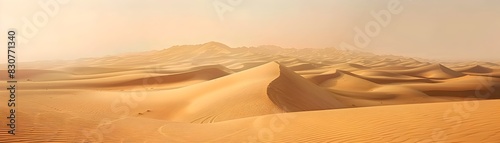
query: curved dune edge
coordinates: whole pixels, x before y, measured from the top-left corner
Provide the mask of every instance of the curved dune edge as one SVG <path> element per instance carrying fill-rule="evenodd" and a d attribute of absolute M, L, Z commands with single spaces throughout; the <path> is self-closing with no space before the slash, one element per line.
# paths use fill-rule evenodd
<path fill-rule="evenodd" d="M 162 94 L 158 94 L 151 97 L 155 104 L 145 104 L 140 106 L 141 110 L 148 109 L 156 112 L 137 116 L 139 117 L 157 119 L 168 121 L 184 122 L 191 123 L 213 123 L 242 118 L 272 114 L 282 112 L 290 112 L 320 110 L 343 108 L 347 106 L 336 99 L 336 95 L 314 84 L 287 68 L 275 62 L 271 62 L 260 66 L 240 72 L 209 81 L 179 89 L 166 94 L 175 94 L 169 98 Z M 253 75 L 255 75 L 251 78 L 247 78 Z"/>
<path fill-rule="evenodd" d="M 395 73 L 407 75 L 411 76 L 427 78 L 434 79 L 444 79 L 455 78 L 464 76 L 466 75 L 460 72 L 456 71 L 455 71 L 441 64 L 433 64 L 425 66 L 419 67 L 413 69 L 397 71 L 394 71 Z"/>
<path fill-rule="evenodd" d="M 125 86 L 141 86 L 146 81 L 152 81 L 156 80 L 159 84 L 178 84 L 177 87 L 181 87 L 189 85 L 193 83 L 200 83 L 200 82 L 212 80 L 218 78 L 231 74 L 231 71 L 228 70 L 224 68 L 222 68 L 215 66 L 211 67 L 207 66 L 206 68 L 199 68 L 199 69 L 187 72 L 165 75 L 152 76 L 124 81 L 118 82 L 110 85 L 120 87 Z M 183 84 L 183 82 L 189 83 L 187 84 Z"/>
<path fill-rule="evenodd" d="M 332 88 L 345 90 L 356 91 L 366 91 L 380 86 L 380 85 L 369 80 L 367 80 L 361 77 L 360 76 L 347 71 L 340 70 L 336 70 L 336 72 L 334 73 L 326 74 L 322 74 L 314 76 L 309 76 L 308 78 L 314 83 L 322 87 Z"/>
<path fill-rule="evenodd" d="M 71 89 L 75 87 L 78 87 L 82 89 L 122 89 L 125 87 L 140 87 L 146 83 L 153 83 L 164 89 L 170 89 L 183 87 L 219 78 L 231 74 L 232 71 L 220 65 L 214 65 L 212 66 L 206 66 L 193 68 L 185 72 L 181 72 L 170 74 L 158 72 L 154 73 L 141 72 L 137 71 L 131 71 L 127 73 L 111 73 L 88 75 L 82 75 L 64 74 L 64 72 L 59 72 L 59 74 L 55 74 L 55 71 L 50 71 L 43 74 L 41 71 L 39 75 L 32 75 L 28 78 L 21 80 L 28 80 L 22 85 L 27 88 L 23 90 L 31 89 L 29 90 L 52 89 Z M 21 73 L 33 73 L 31 70 L 21 70 Z M 20 78 L 24 78 L 24 74 L 21 74 Z"/>
<path fill-rule="evenodd" d="M 268 85 L 267 92 L 269 99 L 279 107 L 286 111 L 290 112 L 303 111 L 318 110 L 331 109 L 342 108 L 347 107 L 335 98 L 336 95 L 323 89 L 319 87 L 297 74 L 292 71 L 286 67 L 279 65 L 280 72 L 280 76 L 274 80 Z"/>
<path fill-rule="evenodd" d="M 466 67 L 462 69 L 457 70 L 457 71 L 471 73 L 490 73 L 494 71 L 493 69 L 483 66 L 479 65 L 474 65 L 472 66 Z"/>
<path fill-rule="evenodd" d="M 278 63 L 271 62 L 266 64 L 253 68 L 197 84 L 181 88 L 168 91 L 161 91 L 153 92 L 143 104 L 138 106 L 141 108 L 133 112 L 140 112 L 148 109 L 156 112 L 153 112 L 138 116 L 139 117 L 157 119 L 162 120 L 189 123 L 212 123 L 241 118 L 271 114 L 278 112 L 283 112 L 274 103 L 270 101 L 266 93 L 266 89 L 270 82 L 278 77 L 280 72 Z"/>

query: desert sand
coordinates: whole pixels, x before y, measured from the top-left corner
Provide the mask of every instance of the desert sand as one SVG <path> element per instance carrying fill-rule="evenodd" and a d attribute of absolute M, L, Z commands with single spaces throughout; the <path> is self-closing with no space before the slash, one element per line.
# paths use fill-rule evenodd
<path fill-rule="evenodd" d="M 6 127 L 0 127 L 0 142 L 355 142 L 420 142 L 424 143 L 441 142 L 484 142 L 491 143 L 500 141 L 500 88 L 500 63 L 475 61 L 467 62 L 450 62 L 444 63 L 423 61 L 401 56 L 377 55 L 368 52 L 338 50 L 334 48 L 314 49 L 293 49 L 274 46 L 244 47 L 232 48 L 216 41 L 203 44 L 176 46 L 162 50 L 68 61 L 47 61 L 19 63 L 17 107 L 17 128 L 15 137 L 8 134 Z M 7 104 L 0 104 L 0 112 L 8 111 Z M 6 87 L 7 78 L 2 76 L 2 86 Z M 0 96 L 0 101 L 7 101 L 8 96 Z M 6 95 L 8 90 L 1 90 L 1 95 Z"/>

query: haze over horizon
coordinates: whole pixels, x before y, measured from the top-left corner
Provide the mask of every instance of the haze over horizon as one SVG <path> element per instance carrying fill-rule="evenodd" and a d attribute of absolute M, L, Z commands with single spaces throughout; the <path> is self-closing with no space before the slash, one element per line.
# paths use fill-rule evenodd
<path fill-rule="evenodd" d="M 55 11 L 47 14 L 45 6 L 37 1 L 12 1 L 0 0 L 0 30 L 5 31 L 10 28 L 16 28 L 22 33 L 31 33 L 31 35 L 20 35 L 29 41 L 20 44 L 18 49 L 21 62 L 29 61 L 85 58 L 164 49 L 176 45 L 192 45 L 215 41 L 234 47 L 266 45 L 275 45 L 287 48 L 317 48 L 340 47 L 341 42 L 356 46 L 353 39 L 358 35 L 357 27 L 366 34 L 365 25 L 379 22 L 373 13 L 379 14 L 390 9 L 391 0 L 380 0 L 376 1 L 364 0 L 359 1 L 337 0 L 306 1 L 300 0 L 284 0 L 266 1 L 262 0 L 242 1 L 238 3 L 229 3 L 224 0 L 182 1 L 135 1 L 131 0 L 85 1 L 72 0 L 65 3 L 46 1 L 50 10 Z M 393 4 L 393 9 L 398 9 L 398 13 L 392 13 L 385 27 L 381 27 L 378 33 L 368 39 L 370 42 L 361 50 L 381 54 L 390 54 L 433 59 L 452 60 L 499 60 L 500 40 L 495 39 L 500 36 L 500 11 L 497 7 L 500 1 L 481 0 L 410 1 L 399 0 L 400 4 Z M 37 32 L 23 31 L 30 22 Z M 38 16 L 41 24 L 34 24 L 33 16 Z M 44 13 L 48 16 L 45 19 L 39 15 Z M 1 39 L 0 43 L 6 43 L 5 39 Z"/>

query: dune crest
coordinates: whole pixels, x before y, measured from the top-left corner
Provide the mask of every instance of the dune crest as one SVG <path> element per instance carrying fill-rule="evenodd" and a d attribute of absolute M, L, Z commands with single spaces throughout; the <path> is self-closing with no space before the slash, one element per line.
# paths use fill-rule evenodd
<path fill-rule="evenodd" d="M 335 98 L 336 95 L 323 89 L 308 81 L 302 77 L 286 67 L 280 65 L 280 76 L 271 82 L 268 86 L 267 93 L 270 99 L 279 107 L 286 111 L 292 112 L 301 111 L 321 110 L 328 109 L 334 109 L 346 107 L 346 106 Z"/>
<path fill-rule="evenodd" d="M 336 70 L 336 72 L 332 74 L 323 74 L 315 76 L 310 77 L 311 80 L 319 85 L 323 87 L 327 87 L 335 89 L 349 90 L 356 91 L 364 91 L 372 89 L 380 85 L 362 78 L 357 75 L 351 73 L 351 72 L 340 70 Z"/>
<path fill-rule="evenodd" d="M 444 79 L 460 77 L 465 75 L 465 74 L 455 71 L 446 67 L 441 64 L 431 64 L 433 65 L 422 66 L 424 67 L 419 67 L 412 69 L 401 71 L 394 71 L 397 73 L 403 74 L 411 76 L 421 77 L 435 79 Z"/>
<path fill-rule="evenodd" d="M 323 89 L 300 76 L 291 70 L 275 62 L 271 62 L 266 64 L 247 70 L 198 84 L 179 89 L 173 92 L 181 96 L 174 96 L 176 99 L 166 98 L 161 96 L 155 97 L 155 101 L 169 100 L 170 104 L 154 105 L 144 105 L 140 108 L 163 111 L 161 108 L 171 106 L 177 108 L 175 112 L 170 111 L 170 114 L 151 114 L 140 116 L 143 117 L 159 119 L 170 121 L 200 123 L 210 123 L 261 115 L 272 114 L 278 112 L 290 112 L 320 110 L 343 108 L 347 106 L 337 100 L 335 94 Z M 184 101 L 188 100 L 191 104 L 179 104 L 174 100 Z M 247 78 L 253 75 L 259 75 L 248 79 Z M 231 102 L 226 102 L 229 98 Z"/>
<path fill-rule="evenodd" d="M 473 65 L 475 66 L 467 67 L 459 70 L 457 70 L 461 72 L 476 73 L 489 73 L 493 71 L 493 69 L 479 65 Z"/>

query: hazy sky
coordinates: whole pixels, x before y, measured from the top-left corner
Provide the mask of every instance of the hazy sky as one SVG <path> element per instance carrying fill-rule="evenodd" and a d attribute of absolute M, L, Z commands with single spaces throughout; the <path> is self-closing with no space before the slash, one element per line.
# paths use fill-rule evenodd
<path fill-rule="evenodd" d="M 20 38 L 26 39 L 19 46 L 18 53 L 21 61 L 64 59 L 71 59 L 167 48 L 174 45 L 199 44 L 211 41 L 218 41 L 233 47 L 270 44 L 284 47 L 309 48 L 339 47 L 343 43 L 355 46 L 363 50 L 381 53 L 439 59 L 500 60 L 500 0 L 401 0 L 397 1 L 383 0 L 238 0 L 96 0 L 0 0 L 0 27 L 2 35 L 7 35 L 7 28 L 17 28 Z M 390 20 L 382 16 L 383 26 L 371 13 L 379 13 L 389 12 Z M 356 28 L 366 35 L 370 43 L 359 41 L 360 35 Z M 371 36 L 367 36 L 366 25 L 372 31 Z M 1 38 L 1 44 L 5 45 L 5 38 Z M 360 48 L 359 42 L 366 44 Z M 354 39 L 358 37 L 358 46 Z M 45 7 L 43 3 L 50 4 Z M 0 51 L 5 54 L 5 50 Z"/>

